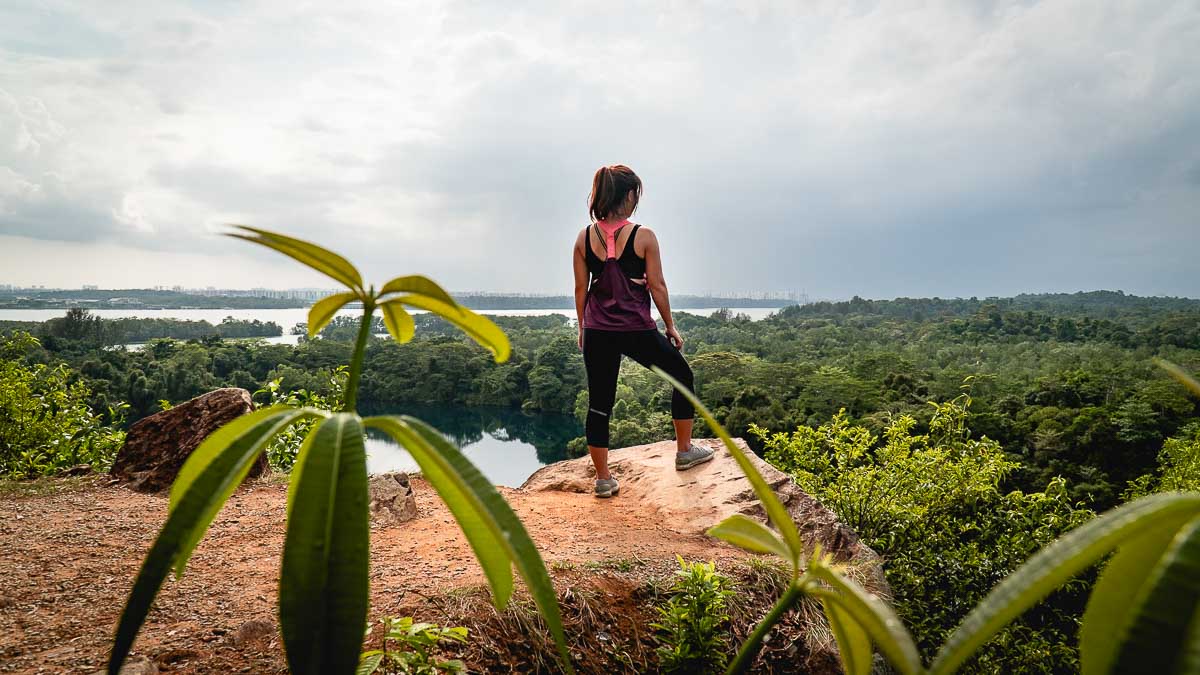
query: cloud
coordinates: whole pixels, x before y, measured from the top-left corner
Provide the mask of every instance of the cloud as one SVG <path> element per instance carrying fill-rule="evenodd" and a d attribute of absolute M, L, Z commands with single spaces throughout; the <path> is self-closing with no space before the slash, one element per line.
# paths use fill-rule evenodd
<path fill-rule="evenodd" d="M 379 277 L 406 268 L 435 274 L 454 287 L 559 292 L 569 284 L 565 249 L 584 222 L 591 174 L 601 163 L 628 162 L 646 179 L 647 195 L 638 217 L 659 231 L 670 281 L 679 290 L 805 289 L 823 296 L 963 295 L 1118 286 L 1137 292 L 1200 294 L 1200 281 L 1178 270 L 1200 257 L 1200 145 L 1200 52 L 1200 8 L 1185 0 L 1116 4 L 1072 0 L 961 2 L 936 3 L 629 2 L 531 3 L 429 2 L 398 7 L 352 3 L 151 4 L 96 10 L 87 4 L 59 4 L 53 13 L 72 27 L 60 37 L 42 28 L 34 10 L 9 10 L 0 32 L 0 102 L 0 234 L 60 241 L 101 241 L 135 250 L 220 255 L 230 244 L 212 236 L 223 221 L 247 221 L 330 242 Z"/>

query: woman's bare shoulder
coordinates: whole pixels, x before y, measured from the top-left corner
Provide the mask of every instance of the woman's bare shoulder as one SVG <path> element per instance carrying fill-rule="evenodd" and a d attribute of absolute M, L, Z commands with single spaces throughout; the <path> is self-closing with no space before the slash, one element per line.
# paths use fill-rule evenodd
<path fill-rule="evenodd" d="M 658 240 L 652 228 L 640 224 L 635 242 L 634 252 L 641 257 L 645 257 L 647 250 L 658 246 Z"/>

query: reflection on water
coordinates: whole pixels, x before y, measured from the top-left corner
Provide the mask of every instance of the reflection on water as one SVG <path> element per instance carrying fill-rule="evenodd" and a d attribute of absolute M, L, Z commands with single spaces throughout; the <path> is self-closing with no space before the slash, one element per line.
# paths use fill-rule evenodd
<path fill-rule="evenodd" d="M 516 409 L 489 407 L 455 407 L 427 406 L 411 407 L 400 410 L 361 407 L 363 416 L 377 414 L 407 414 L 419 418 L 438 429 L 472 461 L 493 484 L 517 488 L 541 466 L 565 459 L 567 442 L 583 433 L 582 427 L 572 416 L 541 414 L 527 415 Z M 384 434 L 370 429 L 367 440 L 368 470 L 372 474 L 390 471 L 415 471 L 419 468 L 406 451 Z"/>

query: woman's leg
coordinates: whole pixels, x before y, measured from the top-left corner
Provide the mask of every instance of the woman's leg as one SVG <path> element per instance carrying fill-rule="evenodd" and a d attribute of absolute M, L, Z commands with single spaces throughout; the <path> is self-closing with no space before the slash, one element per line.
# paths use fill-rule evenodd
<path fill-rule="evenodd" d="M 657 366 L 680 382 L 690 390 L 694 390 L 694 377 L 691 369 L 680 351 L 660 331 L 654 330 L 642 333 L 632 334 L 625 353 L 640 364 L 646 367 Z M 690 448 L 694 414 L 694 408 L 690 401 L 677 390 L 672 393 L 671 411 L 676 434 L 677 448 L 678 452 L 685 452 Z"/>
<path fill-rule="evenodd" d="M 583 354 L 588 383 L 589 405 L 585 428 L 589 453 L 595 466 L 597 478 L 603 480 L 611 478 L 607 463 L 609 443 L 609 421 L 614 403 L 621 356 L 621 352 L 616 335 L 611 332 L 585 329 Z"/>

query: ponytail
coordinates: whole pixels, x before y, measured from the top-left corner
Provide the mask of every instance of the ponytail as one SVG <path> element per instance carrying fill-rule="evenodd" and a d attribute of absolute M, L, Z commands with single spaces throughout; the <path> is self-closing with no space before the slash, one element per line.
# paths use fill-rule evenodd
<path fill-rule="evenodd" d="M 628 167 L 624 165 L 602 166 L 594 175 L 592 190 L 589 196 L 589 212 L 593 221 L 605 220 L 618 213 L 631 191 L 634 193 L 632 210 L 636 210 L 642 191 L 642 180 Z"/>

